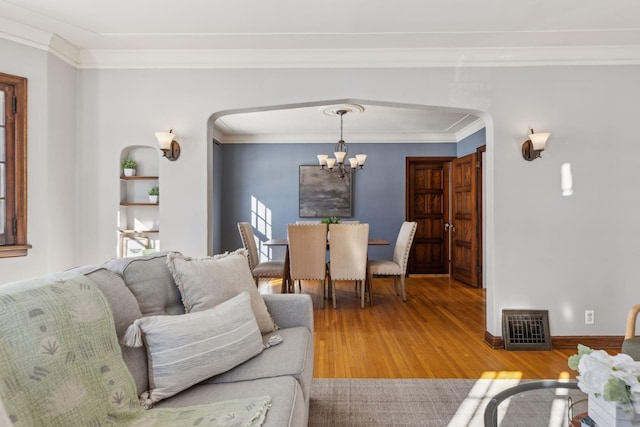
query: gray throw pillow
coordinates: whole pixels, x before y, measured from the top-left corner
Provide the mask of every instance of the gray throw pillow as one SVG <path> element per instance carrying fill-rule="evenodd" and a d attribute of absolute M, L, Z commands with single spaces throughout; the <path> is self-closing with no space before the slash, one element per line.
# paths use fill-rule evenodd
<path fill-rule="evenodd" d="M 240 249 L 232 253 L 227 253 L 210 257 L 192 258 L 176 253 L 167 254 L 167 264 L 181 293 L 184 306 L 187 313 L 205 310 L 223 302 L 235 296 L 244 291 L 248 292 L 251 298 L 251 305 L 261 332 L 264 334 L 272 332 L 277 328 L 267 309 L 266 305 L 256 286 L 248 264 L 247 253 L 245 249 Z"/>

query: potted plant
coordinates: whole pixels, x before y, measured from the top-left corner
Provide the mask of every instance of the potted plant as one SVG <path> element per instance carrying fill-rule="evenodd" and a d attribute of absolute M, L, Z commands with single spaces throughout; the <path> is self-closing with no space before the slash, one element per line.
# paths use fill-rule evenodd
<path fill-rule="evenodd" d="M 340 218 L 335 216 L 331 216 L 323 219 L 320 221 L 321 223 L 329 225 L 330 224 L 339 224 L 341 219 Z"/>
<path fill-rule="evenodd" d="M 638 425 L 638 411 L 640 407 L 640 361 L 636 361 L 626 354 L 611 355 L 603 350 L 595 350 L 583 345 L 578 345 L 578 353 L 569 357 L 568 363 L 570 368 L 578 371 L 578 388 L 588 395 L 589 416 L 599 425 L 618 426 Z"/>
<path fill-rule="evenodd" d="M 158 203 L 159 195 L 159 188 L 158 186 L 154 186 L 148 190 L 149 200 L 150 203 Z"/>
<path fill-rule="evenodd" d="M 124 176 L 134 176 L 136 175 L 137 163 L 135 160 L 127 158 L 127 159 L 122 160 L 122 165 L 124 173 Z"/>
<path fill-rule="evenodd" d="M 341 219 L 339 217 L 335 216 L 331 216 L 326 218 L 325 218 L 320 221 L 323 224 L 327 224 L 327 229 L 330 224 L 339 224 Z M 329 240 L 330 233 L 327 230 L 327 240 Z"/>

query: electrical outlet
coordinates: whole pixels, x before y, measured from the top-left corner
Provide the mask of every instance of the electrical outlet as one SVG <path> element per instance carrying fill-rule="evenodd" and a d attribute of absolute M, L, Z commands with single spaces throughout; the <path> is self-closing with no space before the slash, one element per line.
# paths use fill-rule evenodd
<path fill-rule="evenodd" d="M 590 324 L 594 324 L 595 321 L 594 316 L 594 310 L 585 310 L 585 324 L 590 325 Z"/>

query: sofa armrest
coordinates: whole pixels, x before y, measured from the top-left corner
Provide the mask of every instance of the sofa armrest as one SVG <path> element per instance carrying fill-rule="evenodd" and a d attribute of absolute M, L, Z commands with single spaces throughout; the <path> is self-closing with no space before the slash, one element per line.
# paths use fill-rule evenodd
<path fill-rule="evenodd" d="M 310 296 L 305 294 L 263 294 L 262 296 L 266 304 L 268 310 L 277 325 L 281 328 L 286 328 L 300 326 L 307 327 L 313 335 L 314 330 L 313 307 L 312 301 Z"/>

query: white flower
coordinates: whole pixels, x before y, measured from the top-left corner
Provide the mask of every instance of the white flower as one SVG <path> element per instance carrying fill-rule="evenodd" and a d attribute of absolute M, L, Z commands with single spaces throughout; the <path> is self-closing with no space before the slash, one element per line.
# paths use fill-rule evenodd
<path fill-rule="evenodd" d="M 612 356 L 602 350 L 592 350 L 583 346 L 578 355 L 571 358 L 579 357 L 578 368 L 578 386 L 584 393 L 606 396 L 620 403 L 625 403 L 631 400 L 640 401 L 640 362 L 634 360 L 626 354 L 619 354 Z M 621 390 L 618 384 L 623 385 Z M 610 384 L 610 380 L 616 380 Z"/>

